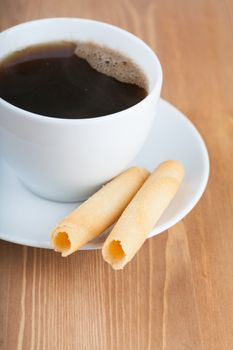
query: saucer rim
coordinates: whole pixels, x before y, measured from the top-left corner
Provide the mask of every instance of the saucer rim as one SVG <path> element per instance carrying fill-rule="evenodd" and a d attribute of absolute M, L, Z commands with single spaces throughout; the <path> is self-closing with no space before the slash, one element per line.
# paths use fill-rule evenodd
<path fill-rule="evenodd" d="M 204 192 L 208 182 L 210 170 L 210 165 L 209 154 L 205 143 L 200 133 L 191 121 L 180 110 L 170 103 L 164 99 L 160 98 L 159 102 L 165 104 L 168 108 L 172 108 L 179 116 L 179 118 L 182 118 L 184 123 L 188 128 L 192 129 L 193 133 L 197 139 L 199 145 L 201 150 L 201 155 L 203 159 L 203 164 L 206 166 L 203 170 L 203 174 L 196 192 L 190 200 L 183 210 L 182 210 L 175 216 L 168 220 L 164 224 L 156 225 L 153 230 L 149 233 L 147 239 L 152 237 L 167 230 L 173 226 L 185 217 L 194 208 L 201 198 Z M 0 239 L 9 242 L 36 248 L 48 249 L 52 249 L 52 247 L 46 244 L 36 241 L 30 240 L 13 235 L 0 232 Z M 102 248 L 103 242 L 93 242 L 87 244 L 78 250 L 97 250 Z"/>

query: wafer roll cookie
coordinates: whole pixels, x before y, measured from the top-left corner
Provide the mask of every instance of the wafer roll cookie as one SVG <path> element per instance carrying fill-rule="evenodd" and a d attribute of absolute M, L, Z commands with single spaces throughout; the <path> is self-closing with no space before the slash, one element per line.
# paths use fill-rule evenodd
<path fill-rule="evenodd" d="M 180 185 L 184 175 L 184 170 L 182 165 L 176 161 L 167 161 L 160 164 L 148 178 L 123 213 L 106 240 L 102 249 L 103 258 L 115 269 L 122 269 L 134 256 L 140 248 L 146 239 L 148 234 L 154 227 L 156 223 L 175 195 Z"/>
<path fill-rule="evenodd" d="M 100 234 L 114 223 L 119 218 L 121 214 L 135 194 L 143 184 L 150 173 L 145 169 L 138 167 L 132 167 L 115 178 L 110 182 L 104 186 L 79 207 L 61 221 L 57 227 L 53 231 L 51 237 L 52 245 L 55 250 L 61 253 L 64 257 L 69 255 L 88 242 Z"/>

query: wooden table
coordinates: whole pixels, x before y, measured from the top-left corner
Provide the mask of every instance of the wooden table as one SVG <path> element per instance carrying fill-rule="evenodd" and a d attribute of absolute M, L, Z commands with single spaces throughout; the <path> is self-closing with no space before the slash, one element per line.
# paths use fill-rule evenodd
<path fill-rule="evenodd" d="M 184 220 L 169 230 L 147 241 L 137 256 L 124 271 L 114 272 L 103 262 L 100 251 L 81 252 L 65 259 L 51 251 L 25 247 L 1 241 L 0 255 L 1 282 L 0 291 L 1 322 L 0 329 L 0 350 L 60 350 L 111 350 L 127 350 L 164 349 L 174 350 L 207 349 L 228 350 L 233 349 L 233 176 L 233 96 L 233 4 L 231 0 L 120 0 L 116 1 L 92 0 L 32 0 L 0 0 L 0 30 L 21 22 L 37 18 L 57 16 L 86 17 L 106 21 L 130 30 L 151 45 L 160 58 L 164 72 L 163 96 L 185 113 L 201 132 L 208 146 L 211 162 L 211 174 L 207 190 L 198 205 Z"/>

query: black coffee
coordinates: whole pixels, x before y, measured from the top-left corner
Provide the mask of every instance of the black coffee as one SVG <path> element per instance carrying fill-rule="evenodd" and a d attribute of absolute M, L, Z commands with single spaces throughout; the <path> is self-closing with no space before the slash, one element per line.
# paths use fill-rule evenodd
<path fill-rule="evenodd" d="M 131 60 L 112 50 L 89 43 L 56 42 L 47 44 L 33 46 L 11 54 L 0 63 L 0 97 L 12 104 L 25 110 L 45 116 L 74 119 L 98 117 L 118 112 L 136 104 L 147 96 L 147 83 L 144 75 L 138 67 Z"/>

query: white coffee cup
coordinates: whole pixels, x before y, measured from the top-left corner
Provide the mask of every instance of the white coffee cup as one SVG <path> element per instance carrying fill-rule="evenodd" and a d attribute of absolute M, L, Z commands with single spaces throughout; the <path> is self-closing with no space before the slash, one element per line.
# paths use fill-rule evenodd
<path fill-rule="evenodd" d="M 60 201 L 79 201 L 85 199 L 102 185 L 125 169 L 138 153 L 147 137 L 156 113 L 156 106 L 160 95 L 162 80 L 162 70 L 158 59 L 154 52 L 140 39 L 126 31 L 111 25 L 91 20 L 75 18 L 53 18 L 33 21 L 21 24 L 4 31 L 0 35 L 0 60 L 14 51 L 36 44 L 62 40 L 75 41 L 92 41 L 119 51 L 131 58 L 144 71 L 149 83 L 149 89 L 148 96 L 139 103 L 123 111 L 106 116 L 89 119 L 61 119 L 41 116 L 21 109 L 0 98 L 0 121 L 1 153 L 9 164 L 13 168 L 24 185 L 33 192 L 48 199 Z"/>

